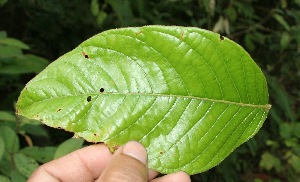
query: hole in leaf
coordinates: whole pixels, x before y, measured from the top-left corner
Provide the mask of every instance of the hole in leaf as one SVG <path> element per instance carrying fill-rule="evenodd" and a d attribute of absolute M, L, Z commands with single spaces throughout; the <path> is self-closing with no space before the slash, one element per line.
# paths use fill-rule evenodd
<path fill-rule="evenodd" d="M 224 40 L 224 36 L 220 35 L 220 39 L 221 41 Z"/>
<path fill-rule="evenodd" d="M 87 99 L 88 102 L 90 102 L 92 98 L 91 96 L 88 96 Z"/>
<path fill-rule="evenodd" d="M 82 55 L 87 59 L 90 57 L 84 52 L 82 52 Z"/>
<path fill-rule="evenodd" d="M 62 110 L 60 107 L 57 111 L 58 112 Z"/>
<path fill-rule="evenodd" d="M 104 92 L 104 88 L 100 88 L 100 92 L 103 93 Z"/>

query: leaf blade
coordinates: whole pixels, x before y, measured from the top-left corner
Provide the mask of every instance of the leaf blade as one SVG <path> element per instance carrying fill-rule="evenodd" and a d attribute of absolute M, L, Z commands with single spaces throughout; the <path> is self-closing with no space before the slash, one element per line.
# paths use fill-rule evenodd
<path fill-rule="evenodd" d="M 190 174 L 204 171 L 218 164 L 237 147 L 254 135 L 262 125 L 267 115 L 269 108 L 266 81 L 261 71 L 248 54 L 238 45 L 226 38 L 214 33 L 202 29 L 187 27 L 148 26 L 110 30 L 99 34 L 85 41 L 72 51 L 66 54 L 50 65 L 38 76 L 27 84 L 20 97 L 17 104 L 18 113 L 28 117 L 38 119 L 48 125 L 65 129 L 89 141 L 106 143 L 112 147 L 124 144 L 129 140 L 138 140 L 147 148 L 149 156 L 149 167 L 164 173 L 171 173 L 179 170 L 183 170 Z M 192 154 L 185 153 L 192 150 Z"/>

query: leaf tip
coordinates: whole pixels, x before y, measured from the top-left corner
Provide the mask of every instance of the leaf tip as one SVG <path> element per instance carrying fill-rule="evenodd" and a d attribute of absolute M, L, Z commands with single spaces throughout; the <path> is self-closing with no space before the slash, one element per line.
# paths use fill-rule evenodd
<path fill-rule="evenodd" d="M 266 109 L 267 111 L 271 109 L 272 105 L 271 104 L 267 104 L 266 107 Z"/>

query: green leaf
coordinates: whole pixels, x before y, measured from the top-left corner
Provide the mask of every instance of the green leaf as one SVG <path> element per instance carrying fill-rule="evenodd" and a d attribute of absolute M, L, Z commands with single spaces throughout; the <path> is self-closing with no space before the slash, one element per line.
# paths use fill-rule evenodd
<path fill-rule="evenodd" d="M 100 11 L 100 12 L 97 17 L 97 20 L 96 21 L 98 26 L 102 26 L 104 22 L 107 17 L 107 13 L 103 12 L 105 11 Z"/>
<path fill-rule="evenodd" d="M 38 73 L 42 70 L 47 66 L 49 62 L 45 59 L 34 55 L 28 54 L 29 55 L 18 56 L 17 58 L 10 61 L 0 66 L 0 73 L 5 74 L 14 74 L 33 73 Z"/>
<path fill-rule="evenodd" d="M 3 139 L 0 135 L 0 162 L 4 154 L 5 150 L 5 144 Z"/>
<path fill-rule="evenodd" d="M 294 112 L 293 111 L 293 106 L 295 101 L 291 98 L 289 94 L 277 80 L 273 77 L 268 77 L 268 83 L 270 88 L 270 92 L 272 92 L 273 97 L 276 98 L 275 101 L 279 107 L 283 110 L 285 115 L 289 120 L 293 122 L 296 121 L 296 117 Z"/>
<path fill-rule="evenodd" d="M 283 50 L 286 49 L 290 41 L 290 36 L 287 32 L 283 32 L 281 35 L 281 38 L 280 43 L 281 47 Z"/>
<path fill-rule="evenodd" d="M 297 124 L 296 122 L 293 130 L 294 136 L 296 136 L 299 140 L 300 138 L 300 124 L 298 121 Z"/>
<path fill-rule="evenodd" d="M 300 157 L 296 155 L 291 155 L 291 156 L 288 160 L 288 162 L 294 169 L 297 173 L 300 173 Z"/>
<path fill-rule="evenodd" d="M 19 150 L 19 139 L 15 131 L 10 128 L 10 127 L 5 126 L 1 126 L 0 129 L 0 137 L 4 140 L 6 152 L 11 153 L 15 152 Z"/>
<path fill-rule="evenodd" d="M 246 48 L 250 50 L 251 51 L 255 49 L 255 44 L 253 42 L 251 34 L 246 34 L 244 38 Z"/>
<path fill-rule="evenodd" d="M 293 133 L 293 128 L 291 124 L 286 123 L 282 123 L 281 125 L 280 123 L 280 136 L 285 139 L 287 139 L 291 137 Z"/>
<path fill-rule="evenodd" d="M 284 18 L 284 17 L 276 13 L 272 16 L 279 22 L 277 23 L 279 23 L 283 26 L 285 30 L 289 31 L 291 29 L 289 25 Z"/>
<path fill-rule="evenodd" d="M 12 170 L 10 174 L 11 178 L 11 181 L 14 182 L 26 182 L 27 180 L 25 176 L 17 170 Z"/>
<path fill-rule="evenodd" d="M 11 182 L 8 177 L 1 175 L 0 176 L 0 181 L 3 182 Z"/>
<path fill-rule="evenodd" d="M 34 159 L 21 153 L 16 153 L 14 156 L 14 162 L 16 167 L 21 174 L 28 178 L 39 165 Z"/>
<path fill-rule="evenodd" d="M 25 124 L 21 126 L 19 131 L 22 132 L 26 133 L 27 134 L 43 137 L 47 138 L 49 137 L 48 133 L 46 129 L 43 125 L 27 124 Z"/>
<path fill-rule="evenodd" d="M 7 35 L 6 31 L 0 31 L 0 39 L 8 37 L 7 36 Z"/>
<path fill-rule="evenodd" d="M 99 5 L 98 0 L 92 0 L 90 6 L 91 12 L 93 16 L 98 16 L 99 12 Z"/>
<path fill-rule="evenodd" d="M 129 0 L 105 0 L 106 3 L 110 5 L 118 17 L 118 18 L 122 25 L 125 25 L 123 26 L 130 24 L 134 18 L 131 6 L 129 5 L 133 2 Z"/>
<path fill-rule="evenodd" d="M 9 176 L 11 171 L 14 167 L 10 158 L 12 157 L 10 156 L 6 153 L 5 153 L 0 162 L 1 175 L 2 174 L 3 174 L 7 176 Z"/>
<path fill-rule="evenodd" d="M 29 46 L 24 43 L 21 41 L 17 39 L 11 38 L 1 38 L 0 40 L 0 44 L 6 45 L 7 46 L 16 47 L 22 49 L 29 49 Z"/>
<path fill-rule="evenodd" d="M 0 7 L 4 6 L 8 1 L 9 0 L 0 0 Z M 1 181 L 1 180 L 0 179 L 0 181 Z"/>
<path fill-rule="evenodd" d="M 279 1 L 281 2 L 281 7 L 282 9 L 286 9 L 288 4 L 287 5 L 287 0 L 283 0 Z"/>
<path fill-rule="evenodd" d="M 278 158 L 267 152 L 266 152 L 261 156 L 260 167 L 261 167 L 267 170 L 276 169 L 277 172 L 280 171 L 281 162 L 280 161 Z"/>
<path fill-rule="evenodd" d="M 22 55 L 22 50 L 20 48 L 14 47 L 5 46 L 0 44 L 0 57 L 0 62 L 3 62 L 3 60 L 1 60 L 1 59 L 5 59 L 18 56 Z"/>
<path fill-rule="evenodd" d="M 14 112 L 4 111 L 0 111 L 0 120 L 5 121 L 17 122 L 16 121 L 16 116 L 12 113 Z"/>
<path fill-rule="evenodd" d="M 229 7 L 226 9 L 225 10 L 226 14 L 231 22 L 235 22 L 238 17 L 238 13 L 236 12 L 235 8 L 234 8 L 230 6 L 231 7 Z"/>
<path fill-rule="evenodd" d="M 10 176 L 10 173 L 14 166 L 13 165 L 12 159 L 11 155 L 12 156 L 10 152 L 9 154 L 7 150 L 6 149 L 6 148 L 3 149 L 5 150 L 0 161 L 0 168 L 1 174 L 3 174 L 7 176 Z M 2 136 L 1 138 L 3 139 Z M 5 141 L 4 142 L 5 144 Z"/>
<path fill-rule="evenodd" d="M 54 155 L 57 148 L 55 147 L 49 147 L 51 146 L 44 147 L 40 147 L 34 146 L 32 147 L 28 147 L 22 148 L 19 152 L 24 154 L 34 159 L 39 162 L 44 163 L 48 162 L 54 159 Z"/>
<path fill-rule="evenodd" d="M 210 16 L 213 16 L 215 13 L 215 0 L 205 0 L 203 1 L 203 5 L 204 5 L 207 12 Z"/>
<path fill-rule="evenodd" d="M 149 167 L 163 173 L 170 173 L 181 170 L 191 174 L 205 171 L 218 164 L 236 148 L 257 133 L 267 115 L 270 105 L 268 105 L 268 92 L 265 78 L 261 71 L 248 54 L 238 45 L 227 38 L 203 29 L 188 27 L 166 26 L 147 26 L 141 27 L 110 30 L 99 34 L 89 39 L 70 52 L 59 58 L 26 85 L 20 96 L 16 106 L 18 114 L 41 121 L 50 126 L 74 132 L 78 136 L 92 142 L 104 142 L 111 148 L 121 145 L 130 140 L 140 141 L 147 149 L 149 158 Z"/>
<path fill-rule="evenodd" d="M 82 139 L 78 139 L 73 138 L 69 139 L 60 144 L 57 149 L 54 155 L 54 158 L 58 158 L 63 156 L 69 153 L 81 148 L 84 142 L 84 140 Z"/>

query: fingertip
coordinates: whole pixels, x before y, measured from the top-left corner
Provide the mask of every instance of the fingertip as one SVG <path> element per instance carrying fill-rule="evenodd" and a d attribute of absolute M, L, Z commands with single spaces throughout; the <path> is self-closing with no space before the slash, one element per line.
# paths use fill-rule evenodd
<path fill-rule="evenodd" d="M 159 175 L 159 172 L 155 171 L 151 169 L 148 169 L 148 180 L 152 180 L 153 179 Z"/>
<path fill-rule="evenodd" d="M 186 173 L 182 171 L 180 171 L 175 173 L 169 174 L 155 179 L 151 182 L 164 182 L 168 181 L 177 182 L 191 182 L 190 176 Z"/>
<path fill-rule="evenodd" d="M 98 180 L 96 180 L 102 182 L 111 181 L 121 181 L 128 182 L 135 181 L 142 182 L 147 181 L 148 177 L 147 158 L 147 153 L 145 148 L 141 144 L 137 142 L 132 141 L 127 143 L 123 146 L 118 149 L 114 154 L 110 163 L 108 164 Z"/>
<path fill-rule="evenodd" d="M 123 148 L 122 153 L 126 155 L 134 158 L 138 160 L 144 164 L 145 166 L 147 162 L 147 152 L 144 146 L 138 142 L 134 141 L 129 141 L 131 142 L 126 143 Z"/>
<path fill-rule="evenodd" d="M 179 182 L 179 181 L 184 182 L 191 182 L 190 175 L 189 175 L 186 173 L 182 171 L 180 171 L 176 173 L 173 174 L 177 176 L 177 178 L 182 179 L 178 181 Z"/>
<path fill-rule="evenodd" d="M 44 182 L 58 182 L 61 181 L 57 178 L 52 174 L 51 174 L 47 171 L 46 170 L 43 166 L 41 166 L 37 168 L 28 179 L 27 182 L 43 181 Z"/>

